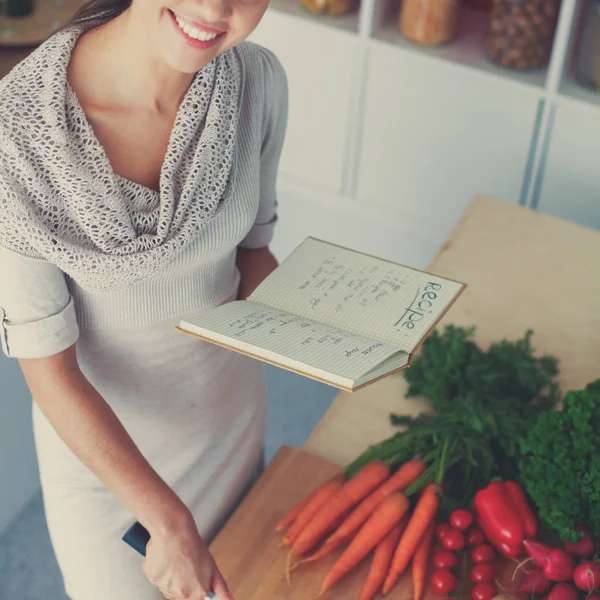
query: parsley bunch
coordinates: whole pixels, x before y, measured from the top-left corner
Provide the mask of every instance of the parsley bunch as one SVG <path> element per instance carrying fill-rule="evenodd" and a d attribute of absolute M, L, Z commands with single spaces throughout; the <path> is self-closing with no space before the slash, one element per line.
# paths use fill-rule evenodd
<path fill-rule="evenodd" d="M 576 542 L 582 534 L 573 529 L 580 523 L 596 541 L 600 541 L 600 378 L 580 390 L 568 392 L 564 398 L 562 411 L 552 411 L 540 416 L 524 441 L 519 465 L 522 482 L 526 490 L 538 507 L 540 518 L 550 527 L 558 533 L 562 540 Z"/>
<path fill-rule="evenodd" d="M 488 484 L 493 477 L 516 478 L 520 445 L 539 415 L 556 406 L 561 392 L 554 378 L 558 372 L 556 359 L 548 356 L 536 357 L 531 342 L 532 331 L 527 331 L 523 338 L 515 341 L 502 340 L 483 350 L 471 339 L 476 329 L 448 325 L 442 333 L 436 330 L 428 337 L 409 369 L 404 372 L 408 385 L 408 397 L 425 396 L 429 401 L 434 414 L 422 414 L 415 418 L 391 414 L 391 422 L 405 429 L 371 448 L 345 469 L 350 476 L 367 463 L 377 458 L 395 466 L 419 454 L 429 466 L 418 484 L 433 480 L 443 483 L 446 511 L 456 506 L 466 506 L 477 490 Z"/>

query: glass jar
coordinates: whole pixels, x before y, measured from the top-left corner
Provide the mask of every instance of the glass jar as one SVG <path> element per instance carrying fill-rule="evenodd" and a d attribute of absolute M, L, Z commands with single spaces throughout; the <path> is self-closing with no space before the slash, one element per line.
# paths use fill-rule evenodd
<path fill-rule="evenodd" d="M 531 69 L 543 66 L 547 60 L 551 51 L 556 24 L 560 7 L 560 0 L 494 0 L 491 11 L 484 43 L 485 52 L 493 61 L 505 67 L 517 69 Z"/>
<path fill-rule="evenodd" d="M 459 4 L 458 0 L 404 0 L 399 14 L 399 27 L 402 34 L 408 39 L 414 42 L 426 45 L 441 45 L 452 40 L 456 31 Z"/>
<path fill-rule="evenodd" d="M 575 65 L 575 77 L 584 86 L 600 91 L 600 0 L 589 0 Z"/>
<path fill-rule="evenodd" d="M 312 13 L 320 15 L 337 16 L 344 15 L 356 9 L 357 1 L 353 0 L 300 0 L 300 4 L 306 9 Z"/>

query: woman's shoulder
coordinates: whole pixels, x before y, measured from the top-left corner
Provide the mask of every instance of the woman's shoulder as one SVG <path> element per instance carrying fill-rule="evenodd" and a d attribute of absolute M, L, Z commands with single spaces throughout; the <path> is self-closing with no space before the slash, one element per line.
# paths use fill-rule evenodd
<path fill-rule="evenodd" d="M 38 122 L 40 118 L 52 111 L 60 101 L 59 94 L 64 93 L 66 81 L 66 71 L 68 64 L 70 48 L 73 42 L 73 32 L 69 30 L 63 30 L 50 37 L 15 66 L 5 77 L 0 80 L 0 121 L 2 130 L 14 122 L 22 124 L 29 120 Z"/>
<path fill-rule="evenodd" d="M 247 41 L 237 46 L 243 70 L 246 75 L 246 81 L 251 83 L 261 81 L 265 91 L 270 95 L 280 90 L 286 90 L 288 84 L 285 69 L 279 58 L 270 50 L 254 42 Z"/>

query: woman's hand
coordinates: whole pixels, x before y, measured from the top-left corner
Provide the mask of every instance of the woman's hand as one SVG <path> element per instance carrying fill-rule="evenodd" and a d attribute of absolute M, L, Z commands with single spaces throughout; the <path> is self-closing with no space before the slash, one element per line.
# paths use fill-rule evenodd
<path fill-rule="evenodd" d="M 210 591 L 214 592 L 220 600 L 233 600 L 210 552 L 199 534 L 192 518 L 180 530 L 157 537 L 155 533 L 148 543 L 144 563 L 144 573 L 151 583 L 158 587 L 165 597 L 175 600 L 203 600 Z"/>

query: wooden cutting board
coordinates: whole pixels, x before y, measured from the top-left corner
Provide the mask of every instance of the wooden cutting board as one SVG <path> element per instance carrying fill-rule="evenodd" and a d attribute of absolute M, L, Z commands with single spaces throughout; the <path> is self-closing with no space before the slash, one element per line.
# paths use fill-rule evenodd
<path fill-rule="evenodd" d="M 340 467 L 317 456 L 289 447 L 283 447 L 269 465 L 257 483 L 211 545 L 211 550 L 236 600 L 313 600 L 317 598 L 325 574 L 341 551 L 318 563 L 303 565 L 293 572 L 289 588 L 285 576 L 286 550 L 279 547 L 281 536 L 275 530 L 276 524 L 292 506 L 339 471 Z M 354 572 L 350 574 L 324 596 L 324 600 L 357 600 L 371 563 L 369 558 Z M 386 598 L 393 600 L 412 600 L 412 582 L 408 573 Z M 431 600 L 436 596 L 427 594 Z"/>

